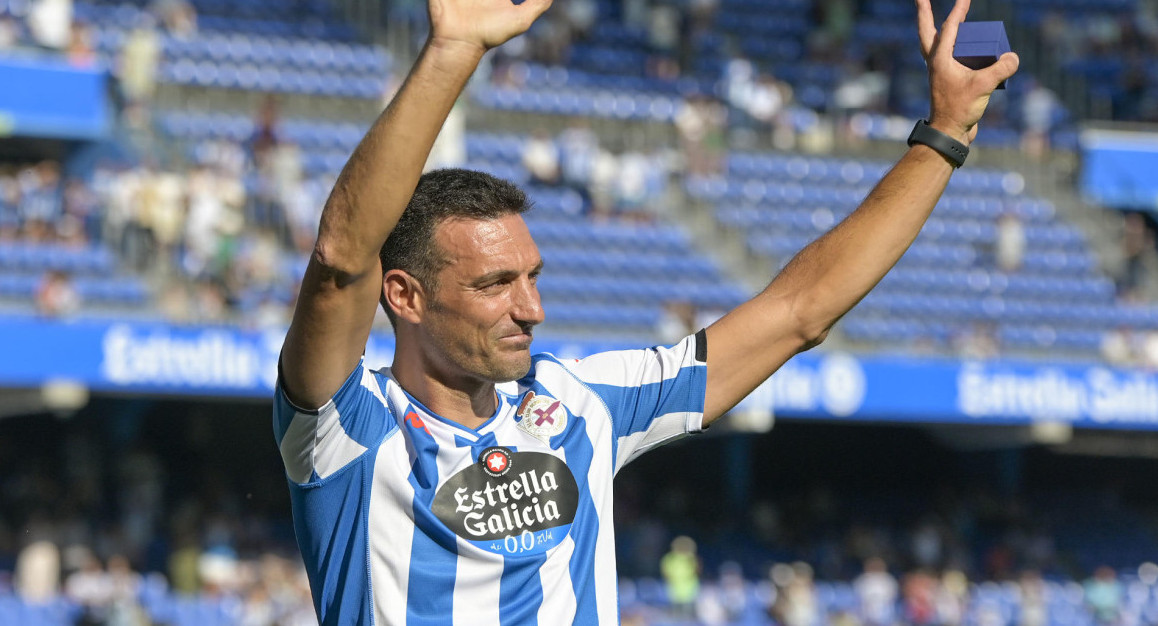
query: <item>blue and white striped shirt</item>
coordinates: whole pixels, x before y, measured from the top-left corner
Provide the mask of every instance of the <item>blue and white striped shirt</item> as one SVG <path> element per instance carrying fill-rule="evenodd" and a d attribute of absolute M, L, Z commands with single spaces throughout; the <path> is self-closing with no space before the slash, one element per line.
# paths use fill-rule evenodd
<path fill-rule="evenodd" d="M 329 403 L 316 411 L 298 410 L 288 402 L 279 384 L 274 407 L 274 430 L 289 480 L 295 528 L 320 621 L 324 624 L 617 624 L 617 584 L 612 516 L 612 478 L 622 466 L 647 450 L 701 429 L 706 373 L 703 331 L 671 347 L 601 353 L 578 361 L 562 361 L 549 354 L 535 355 L 527 377 L 498 387 L 499 406 L 492 418 L 473 430 L 434 414 L 400 387 L 386 368 L 375 372 L 360 364 Z"/>

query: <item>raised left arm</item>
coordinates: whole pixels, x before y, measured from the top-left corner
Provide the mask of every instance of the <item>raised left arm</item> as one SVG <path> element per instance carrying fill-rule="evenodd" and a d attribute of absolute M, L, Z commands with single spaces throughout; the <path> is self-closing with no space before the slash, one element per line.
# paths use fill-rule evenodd
<path fill-rule="evenodd" d="M 820 343 L 834 324 L 857 303 L 886 275 L 915 239 L 942 194 L 954 169 L 946 158 L 927 146 L 915 144 L 875 187 L 861 205 L 841 223 L 798 253 L 763 291 L 707 328 L 707 385 L 704 416 L 705 426 L 724 414 L 793 356 Z M 958 26 L 965 19 L 970 0 L 959 0 L 938 33 L 934 24 L 929 0 L 916 0 L 920 40 L 929 71 L 932 104 L 930 126 L 966 145 L 976 137 L 977 124 L 995 87 L 1015 72 L 1019 61 L 1014 53 L 1006 53 L 993 67 L 972 71 L 951 58 Z"/>

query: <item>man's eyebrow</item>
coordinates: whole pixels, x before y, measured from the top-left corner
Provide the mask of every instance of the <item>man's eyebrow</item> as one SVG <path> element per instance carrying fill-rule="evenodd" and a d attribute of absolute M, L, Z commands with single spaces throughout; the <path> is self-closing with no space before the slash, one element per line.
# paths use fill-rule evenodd
<path fill-rule="evenodd" d="M 468 283 L 474 287 L 486 285 L 490 283 L 505 279 L 512 279 L 518 276 L 520 272 L 508 269 L 500 269 L 481 275 Z M 541 259 L 538 264 L 528 274 L 535 275 L 541 272 L 544 266 L 544 263 Z"/>

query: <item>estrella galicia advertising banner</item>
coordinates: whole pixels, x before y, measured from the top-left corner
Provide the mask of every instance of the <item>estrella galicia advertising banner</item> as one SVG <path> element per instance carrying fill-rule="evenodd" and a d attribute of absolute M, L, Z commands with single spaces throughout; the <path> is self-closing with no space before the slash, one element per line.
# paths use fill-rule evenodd
<path fill-rule="evenodd" d="M 1013 425 L 1049 420 L 1069 423 L 1078 428 L 1158 429 L 1158 373 L 1095 365 L 1057 365 L 1004 361 L 967 362 L 945 359 L 863 355 L 816 351 L 795 357 L 744 401 L 745 407 L 771 409 L 780 417 L 902 422 Z M 284 329 L 251 330 L 234 327 L 177 326 L 161 323 L 106 321 L 59 321 L 10 316 L 0 322 L 0 387 L 35 387 L 56 379 L 78 382 L 97 392 L 215 397 L 269 398 L 273 390 Z M 621 344 L 574 343 L 537 339 L 535 350 L 575 359 L 598 351 L 634 347 Z M 391 364 L 394 339 L 387 334 L 374 334 L 366 346 L 366 363 L 374 368 Z"/>

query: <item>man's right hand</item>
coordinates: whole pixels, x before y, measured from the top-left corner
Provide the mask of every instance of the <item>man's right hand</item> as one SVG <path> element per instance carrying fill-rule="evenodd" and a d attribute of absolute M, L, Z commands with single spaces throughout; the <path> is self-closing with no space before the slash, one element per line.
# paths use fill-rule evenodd
<path fill-rule="evenodd" d="M 525 32 L 532 24 L 551 4 L 553 0 L 525 0 L 520 4 L 515 4 L 510 0 L 428 0 L 431 23 L 430 45 L 469 45 L 485 51 L 497 46 Z"/>
<path fill-rule="evenodd" d="M 918 29 L 922 52 L 928 67 L 931 99 L 930 126 L 968 145 L 977 135 L 977 123 L 987 107 L 991 94 L 998 85 L 1013 75 L 1018 68 L 1019 58 L 1015 53 L 1009 52 L 1001 56 L 994 65 L 978 70 L 972 70 L 958 62 L 953 55 L 959 24 L 965 20 L 971 0 L 958 0 L 938 33 L 929 0 L 916 0 L 918 16 Z"/>

